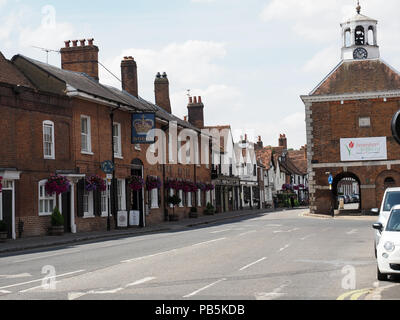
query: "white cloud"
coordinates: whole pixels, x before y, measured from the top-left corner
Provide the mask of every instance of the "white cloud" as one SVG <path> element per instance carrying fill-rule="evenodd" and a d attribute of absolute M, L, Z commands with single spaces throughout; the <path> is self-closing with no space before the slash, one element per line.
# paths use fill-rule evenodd
<path fill-rule="evenodd" d="M 337 47 L 331 46 L 326 48 L 325 48 L 316 54 L 302 67 L 302 71 L 312 73 L 328 73 L 337 65 L 340 60 L 340 52 Z"/>

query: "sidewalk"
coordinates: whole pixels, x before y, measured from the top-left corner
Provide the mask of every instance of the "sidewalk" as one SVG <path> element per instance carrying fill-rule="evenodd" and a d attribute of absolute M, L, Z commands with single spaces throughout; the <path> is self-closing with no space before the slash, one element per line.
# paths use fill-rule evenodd
<path fill-rule="evenodd" d="M 122 237 L 129 237 L 160 232 L 184 230 L 186 228 L 210 224 L 226 220 L 244 217 L 256 216 L 263 213 L 274 212 L 274 209 L 263 209 L 261 210 L 251 210 L 221 213 L 211 216 L 202 216 L 196 219 L 186 219 L 176 222 L 164 222 L 160 224 L 143 228 L 134 228 L 108 231 L 101 231 L 84 233 L 70 234 L 66 234 L 62 236 L 46 236 L 25 238 L 14 240 L 9 240 L 4 243 L 0 243 L 0 254 L 47 247 L 57 246 L 61 245 L 77 243 L 85 241 L 106 239 Z"/>

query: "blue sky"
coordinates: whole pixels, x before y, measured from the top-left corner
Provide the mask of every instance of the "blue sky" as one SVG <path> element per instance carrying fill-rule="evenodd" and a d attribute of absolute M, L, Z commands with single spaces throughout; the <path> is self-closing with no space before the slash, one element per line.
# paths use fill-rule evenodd
<path fill-rule="evenodd" d="M 150 101 L 154 101 L 153 85 L 155 73 L 166 71 L 169 77 L 173 112 L 180 117 L 186 115 L 187 89 L 191 89 L 192 95 L 202 96 L 205 104 L 205 120 L 207 125 L 231 124 L 236 137 L 245 133 L 255 138 L 261 134 L 265 145 L 277 145 L 279 134 L 287 133 L 289 147 L 298 148 L 306 143 L 304 106 L 299 96 L 310 92 L 340 60 L 340 23 L 347 17 L 355 14 L 356 0 L 186 0 L 76 1 L 0 0 L 0 51 L 8 58 L 19 53 L 44 61 L 47 55 L 31 46 L 60 49 L 66 40 L 94 38 L 100 50 L 100 61 L 119 76 L 119 63 L 123 56 L 129 55 L 134 56 L 139 68 L 139 95 Z M 400 3 L 395 0 L 386 0 L 384 7 L 381 0 L 361 0 L 362 13 L 379 20 L 378 39 L 383 59 L 396 68 L 400 70 L 400 35 L 392 30 L 400 30 L 397 13 L 400 8 Z M 111 75 L 101 69 L 100 82 L 116 86 L 121 86 Z M 51 64 L 60 66 L 60 56 L 53 52 L 48 59 Z"/>

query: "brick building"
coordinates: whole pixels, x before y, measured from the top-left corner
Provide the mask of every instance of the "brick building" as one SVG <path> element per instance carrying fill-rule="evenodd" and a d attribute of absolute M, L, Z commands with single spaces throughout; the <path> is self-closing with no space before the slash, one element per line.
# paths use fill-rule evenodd
<path fill-rule="evenodd" d="M 351 178 L 358 182 L 361 198 L 361 210 L 365 212 L 380 205 L 386 186 L 400 186 L 400 146 L 393 140 L 390 125 L 393 116 L 400 106 L 400 74 L 380 58 L 379 47 L 377 41 L 377 21 L 361 14 L 361 7 L 357 6 L 357 15 L 341 24 L 343 41 L 342 59 L 335 69 L 308 95 L 302 97 L 306 111 L 308 155 L 308 167 L 310 179 L 311 212 L 328 214 L 338 207 L 337 197 L 340 180 Z M 333 187 L 331 192 L 328 182 L 329 173 L 333 175 Z"/>
<path fill-rule="evenodd" d="M 24 221 L 24 236 L 44 235 L 50 225 L 50 217 L 53 207 L 58 205 L 66 221 L 65 231 L 72 233 L 107 229 L 108 212 L 114 213 L 111 222 L 114 227 L 120 214 L 127 219 L 128 212 L 133 211 L 139 216 L 139 225 L 155 224 L 168 219 L 173 210 L 167 202 L 167 197 L 176 192 L 183 201 L 175 211 L 179 218 L 188 217 L 191 208 L 196 206 L 201 214 L 211 191 L 188 191 L 167 189 L 169 179 L 184 182 L 211 184 L 211 166 L 183 161 L 180 156 L 176 157 L 180 146 L 188 141 L 174 141 L 172 132 L 176 131 L 178 136 L 185 128 L 196 134 L 196 139 L 201 140 L 201 129 L 172 115 L 169 94 L 169 82 L 166 74 L 157 74 L 155 81 L 155 104 L 140 98 L 138 91 L 137 66 L 132 57 L 125 57 L 121 64 L 122 90 L 103 85 L 99 82 L 98 69 L 99 48 L 90 40 L 66 42 L 61 51 L 61 69 L 17 54 L 10 62 L 0 56 L 0 83 L 1 90 L 0 99 L 4 135 L 10 138 L 3 140 L 0 168 L 0 173 L 4 178 L 4 188 L 14 194 L 15 205 L 11 215 L 12 234 L 15 239 L 18 220 Z M 161 141 L 162 149 L 148 144 L 132 144 L 132 113 L 155 113 L 156 128 L 165 133 L 166 142 Z M 113 189 L 114 197 L 110 199 L 107 192 L 90 191 L 85 188 L 86 178 L 95 175 L 106 178 L 101 169 L 102 162 L 115 159 L 115 178 L 109 188 Z M 71 184 L 71 190 L 59 198 L 45 194 L 43 190 L 47 178 L 53 174 L 59 174 L 67 177 Z M 138 191 L 130 190 L 129 179 L 133 176 L 141 176 L 146 182 L 149 177 L 158 178 L 163 186 L 149 190 L 145 187 Z M 148 161 L 147 154 L 167 160 L 153 164 Z M 210 150 L 200 150 L 194 156 L 209 157 Z M 2 192 L 3 199 L 8 196 L 6 192 Z M 46 138 L 51 142 L 47 148 Z M 42 205 L 48 209 L 42 211 Z"/>

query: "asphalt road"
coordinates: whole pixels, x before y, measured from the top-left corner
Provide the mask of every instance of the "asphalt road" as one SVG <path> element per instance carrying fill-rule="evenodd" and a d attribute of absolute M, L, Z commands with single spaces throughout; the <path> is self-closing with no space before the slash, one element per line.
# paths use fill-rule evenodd
<path fill-rule="evenodd" d="M 304 210 L 272 213 L 250 218 L 238 219 L 205 227 L 189 228 L 178 231 L 96 242 L 92 242 L 26 252 L 0 257 L 0 299 L 7 300 L 170 300 L 311 300 L 362 299 L 381 299 L 385 286 L 397 287 L 400 282 L 382 283 L 376 282 L 376 264 L 374 256 L 372 221 L 359 218 L 349 219 L 321 219 L 301 216 Z"/>

